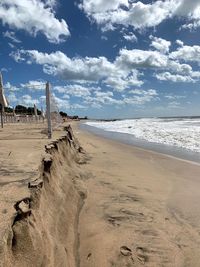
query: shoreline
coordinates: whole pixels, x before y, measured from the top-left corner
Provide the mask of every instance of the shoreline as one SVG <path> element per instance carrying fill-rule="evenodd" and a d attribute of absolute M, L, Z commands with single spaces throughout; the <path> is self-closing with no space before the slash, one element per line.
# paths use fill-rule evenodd
<path fill-rule="evenodd" d="M 88 196 L 81 212 L 79 229 L 80 235 L 80 251 L 81 267 L 134 266 L 144 266 L 189 267 L 198 267 L 200 263 L 198 256 L 200 252 L 199 233 L 200 213 L 198 207 L 200 199 L 200 193 L 198 189 L 200 185 L 199 175 L 200 171 L 200 165 L 196 163 L 121 143 L 83 130 L 77 124 L 74 131 L 81 144 L 91 156 L 91 160 L 83 167 L 83 171 L 89 175 L 84 181 L 88 192 Z"/>
<path fill-rule="evenodd" d="M 79 129 L 93 134 L 103 138 L 124 144 L 129 145 L 138 149 L 141 149 L 145 151 L 149 151 L 153 153 L 157 153 L 163 155 L 176 159 L 191 163 L 191 164 L 200 165 L 200 153 L 191 151 L 181 148 L 158 143 L 150 142 L 149 142 L 145 140 L 136 138 L 132 135 L 131 134 L 108 131 L 92 126 L 84 124 L 86 123 L 81 122 L 80 124 L 79 122 Z"/>

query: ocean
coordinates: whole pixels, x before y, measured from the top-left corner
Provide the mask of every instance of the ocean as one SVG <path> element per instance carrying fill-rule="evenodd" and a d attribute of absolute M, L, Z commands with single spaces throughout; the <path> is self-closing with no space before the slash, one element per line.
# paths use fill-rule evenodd
<path fill-rule="evenodd" d="M 155 150 L 159 152 L 166 152 L 175 156 L 184 154 L 189 155 L 185 158 L 190 159 L 197 158 L 199 163 L 200 155 L 200 117 L 181 117 L 177 118 L 147 118 L 131 119 L 111 121 L 90 121 L 85 123 L 90 129 L 94 127 L 99 130 L 98 133 L 104 133 L 105 136 L 107 132 L 107 137 L 117 137 L 123 141 L 127 139 L 128 143 L 132 143 L 141 146 L 145 148 L 149 148 Z"/>

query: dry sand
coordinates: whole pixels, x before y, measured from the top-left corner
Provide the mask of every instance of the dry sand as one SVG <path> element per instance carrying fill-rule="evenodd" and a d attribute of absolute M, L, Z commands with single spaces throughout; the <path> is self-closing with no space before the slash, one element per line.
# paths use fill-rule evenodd
<path fill-rule="evenodd" d="M 199 207 L 200 199 L 200 165 L 153 152 L 140 149 L 103 138 L 79 129 L 77 123 L 73 123 L 75 134 L 86 153 L 80 147 L 78 142 L 71 133 L 60 129 L 54 132 L 54 142 L 44 148 L 49 142 L 44 133 L 44 125 L 27 125 L 19 124 L 5 127 L 0 133 L 0 145 L 1 149 L 0 162 L 0 267 L 7 267 L 100 267 L 163 266 L 200 267 L 200 211 Z"/>
<path fill-rule="evenodd" d="M 83 203 L 84 189 L 80 180 L 80 166 L 84 161 L 84 154 L 79 156 L 80 149 L 79 145 L 71 133 L 60 128 L 53 132 L 53 139 L 50 145 L 46 135 L 44 131 L 47 126 L 44 124 L 16 124 L 12 125 L 5 125 L 5 128 L 0 130 L 0 145 L 1 149 L 0 160 L 0 267 L 32 267 L 77 266 L 78 262 L 78 255 L 77 230 L 79 213 Z"/>
<path fill-rule="evenodd" d="M 200 166 L 195 164 L 153 152 L 140 149 L 96 136 L 80 129 L 76 129 L 76 135 L 84 148 L 92 158 L 89 163 L 83 166 L 84 172 L 88 174 L 85 179 L 88 195 L 81 213 L 79 229 L 80 233 L 80 267 L 105 267 L 114 266 L 119 267 L 144 266 L 171 266 L 200 267 L 200 211 L 199 207 L 200 199 Z"/>

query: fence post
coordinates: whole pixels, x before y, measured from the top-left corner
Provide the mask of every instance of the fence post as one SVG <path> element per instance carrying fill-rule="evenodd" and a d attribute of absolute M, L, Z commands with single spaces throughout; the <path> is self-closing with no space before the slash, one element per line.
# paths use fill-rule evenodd
<path fill-rule="evenodd" d="M 52 137 L 52 133 L 51 118 L 50 102 L 50 84 L 48 81 L 46 84 L 46 112 L 48 127 L 48 138 L 51 139 Z"/>
<path fill-rule="evenodd" d="M 4 121 L 3 120 L 3 107 L 1 103 L 0 106 L 0 112 L 1 124 L 1 128 L 3 128 Z"/>

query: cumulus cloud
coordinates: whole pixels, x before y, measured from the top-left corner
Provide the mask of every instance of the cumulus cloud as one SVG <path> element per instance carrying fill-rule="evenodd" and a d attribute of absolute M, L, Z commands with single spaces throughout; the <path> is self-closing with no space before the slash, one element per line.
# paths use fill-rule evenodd
<path fill-rule="evenodd" d="M 90 18 L 103 27 L 103 29 L 111 30 L 115 29 L 115 25 L 121 25 L 126 27 L 131 26 L 135 28 L 140 30 L 144 28 L 157 26 L 165 20 L 177 16 L 175 17 L 183 18 L 183 23 L 187 18 L 187 23 L 182 26 L 185 28 L 196 28 L 200 26 L 200 4 L 199 0 L 157 0 L 147 4 L 143 3 L 140 1 L 116 0 L 112 1 L 100 0 L 82 0 L 81 7 L 87 15 Z"/>
<path fill-rule="evenodd" d="M 165 1 L 156 1 L 151 4 L 144 4 L 140 1 L 135 3 L 126 3 L 129 1 L 113 1 L 116 3 L 109 6 L 105 5 L 106 0 L 101 0 L 97 1 L 93 0 L 83 0 L 81 7 L 85 12 L 88 16 L 95 20 L 97 24 L 104 25 L 112 25 L 119 24 L 125 26 L 132 26 L 136 29 L 139 29 L 147 27 L 152 27 L 157 25 L 170 15 L 170 11 L 172 8 L 173 3 L 169 0 Z M 123 8 L 122 4 L 126 6 L 126 9 Z M 98 1 L 98 5 L 94 4 Z M 114 2 L 112 1 L 106 1 L 109 2 Z"/>
<path fill-rule="evenodd" d="M 183 41 L 182 41 L 178 39 L 177 41 L 176 39 L 176 44 L 180 46 L 183 46 L 184 45 Z"/>
<path fill-rule="evenodd" d="M 184 45 L 180 47 L 175 51 L 170 54 L 170 58 L 173 59 L 187 61 L 191 61 L 200 63 L 200 46 L 197 45 L 191 46 Z"/>
<path fill-rule="evenodd" d="M 116 61 L 117 64 L 122 66 L 125 68 L 155 68 L 166 67 L 168 62 L 168 60 L 167 56 L 162 54 L 157 51 L 133 49 L 134 50 L 121 49 L 117 58 Z"/>
<path fill-rule="evenodd" d="M 169 52 L 169 49 L 171 45 L 171 42 L 161 38 L 150 36 L 150 38 L 152 41 L 151 46 L 153 47 L 162 53 L 164 53 L 164 54 Z"/>
<path fill-rule="evenodd" d="M 118 8 L 121 6 L 127 6 L 129 5 L 128 0 L 114 0 L 110 1 L 104 0 L 95 0 L 97 1 L 91 0 L 83 0 L 81 4 L 80 3 L 80 8 L 83 8 L 86 12 L 91 13 L 95 13 L 104 12 L 117 9 Z"/>
<path fill-rule="evenodd" d="M 116 57 L 112 62 L 105 57 L 80 57 L 70 58 L 62 52 L 58 51 L 49 54 L 40 52 L 36 50 L 18 50 L 10 54 L 16 62 L 24 62 L 28 64 L 38 64 L 42 66 L 44 72 L 50 75 L 57 76 L 69 82 L 74 82 L 82 84 L 95 84 L 99 83 L 108 87 L 110 87 L 115 91 L 121 92 L 135 86 L 139 87 L 143 85 L 144 81 L 139 78 L 144 75 L 143 71 L 150 69 L 153 74 L 153 76 L 162 81 L 183 82 L 197 82 L 200 78 L 200 72 L 193 70 L 192 66 L 187 63 L 190 62 L 196 62 L 200 63 L 200 46 L 179 46 L 177 50 L 169 53 L 169 48 L 171 43 L 161 38 L 151 37 L 152 41 L 151 45 L 157 49 L 155 50 L 149 50 L 133 49 L 129 50 L 125 48 L 121 49 Z M 69 87 L 69 93 L 76 89 L 77 95 L 82 89 L 82 93 L 87 91 L 80 85 L 76 87 Z"/>
<path fill-rule="evenodd" d="M 70 96 L 79 97 L 84 97 L 89 96 L 91 95 L 91 91 L 94 90 L 94 91 L 99 89 L 91 87 L 85 87 L 81 85 L 77 84 L 69 84 L 71 85 L 63 86 L 56 86 L 53 88 L 54 90 L 59 92 L 60 93 L 65 93 L 69 96 L 70 94 Z M 66 98 L 66 95 L 65 96 Z"/>
<path fill-rule="evenodd" d="M 18 91 L 21 89 L 18 87 L 13 85 L 9 82 L 8 82 L 4 85 L 5 91 L 5 92 L 7 91 L 11 92 Z"/>
<path fill-rule="evenodd" d="M 179 5 L 175 12 L 175 14 L 179 16 L 186 17 L 188 21 L 188 22 L 183 25 L 182 28 L 194 29 L 200 26 L 200 1 L 198 0 L 189 0 L 191 1 L 185 0 L 181 0 Z"/>
<path fill-rule="evenodd" d="M 181 59 L 180 55 L 178 56 L 173 53 L 177 52 L 173 52 L 170 54 L 165 54 L 159 51 L 146 50 L 132 49 L 134 50 L 121 49 L 119 55 L 116 59 L 116 64 L 120 66 L 124 69 L 130 69 L 134 68 L 138 69 L 138 68 L 146 70 L 147 69 L 151 69 L 157 72 L 160 71 L 165 71 L 154 75 L 156 78 L 163 81 L 182 82 L 196 82 L 200 77 L 200 71 L 193 71 L 192 67 L 189 64 L 181 63 L 176 59 Z M 191 54 L 185 57 L 192 61 Z M 194 60 L 198 60 L 198 56 L 197 58 Z"/>
<path fill-rule="evenodd" d="M 11 103 L 12 104 L 16 103 L 18 100 L 17 96 L 16 95 L 14 92 L 10 92 L 7 96 L 8 101 L 9 99 L 9 105 Z"/>
<path fill-rule="evenodd" d="M 39 33 L 43 33 L 47 38 L 50 42 L 57 43 L 63 41 L 63 36 L 69 36 L 70 34 L 67 23 L 63 20 L 58 20 L 55 16 L 55 12 L 54 14 L 53 8 L 55 1 L 27 0 L 1 0 L 0 5 L 0 20 L 3 24 L 7 25 L 11 28 L 19 30 L 24 30 L 34 36 Z"/>
<path fill-rule="evenodd" d="M 192 83 L 190 82 L 195 82 L 195 80 L 190 76 L 185 76 L 178 74 L 172 74 L 169 72 L 165 72 L 157 74 L 156 73 L 156 77 L 158 80 L 165 81 L 180 82 L 187 82 Z"/>
<path fill-rule="evenodd" d="M 45 82 L 43 81 L 36 81 L 38 80 L 34 81 L 32 80 L 24 84 L 22 82 L 21 87 L 24 88 L 31 90 L 45 90 Z"/>
<path fill-rule="evenodd" d="M 158 94 L 156 90 L 154 89 L 145 90 L 137 89 L 132 89 L 134 90 L 130 90 L 129 93 L 139 95 L 144 95 L 147 96 L 145 95 L 152 96 L 157 96 Z"/>
<path fill-rule="evenodd" d="M 34 98 L 30 95 L 26 94 L 27 95 L 23 95 L 20 99 L 22 104 L 26 106 L 33 106 L 34 104 L 36 105 L 40 103 L 40 101 L 38 99 Z"/>
<path fill-rule="evenodd" d="M 62 79 L 70 81 L 78 81 L 91 82 L 96 83 L 100 81 L 105 84 L 112 87 L 117 90 L 121 91 L 125 89 L 130 86 L 135 85 L 139 86 L 144 83 L 138 79 L 139 75 L 138 71 L 131 68 L 122 68 L 118 61 L 110 62 L 107 58 L 103 57 L 94 58 L 90 57 L 80 58 L 69 58 L 63 53 L 59 51 L 50 54 L 44 53 L 39 52 L 35 50 L 21 50 L 13 53 L 11 55 L 17 62 L 24 61 L 28 63 L 28 64 L 35 63 L 43 66 L 43 71 L 48 74 L 61 77 Z"/>

